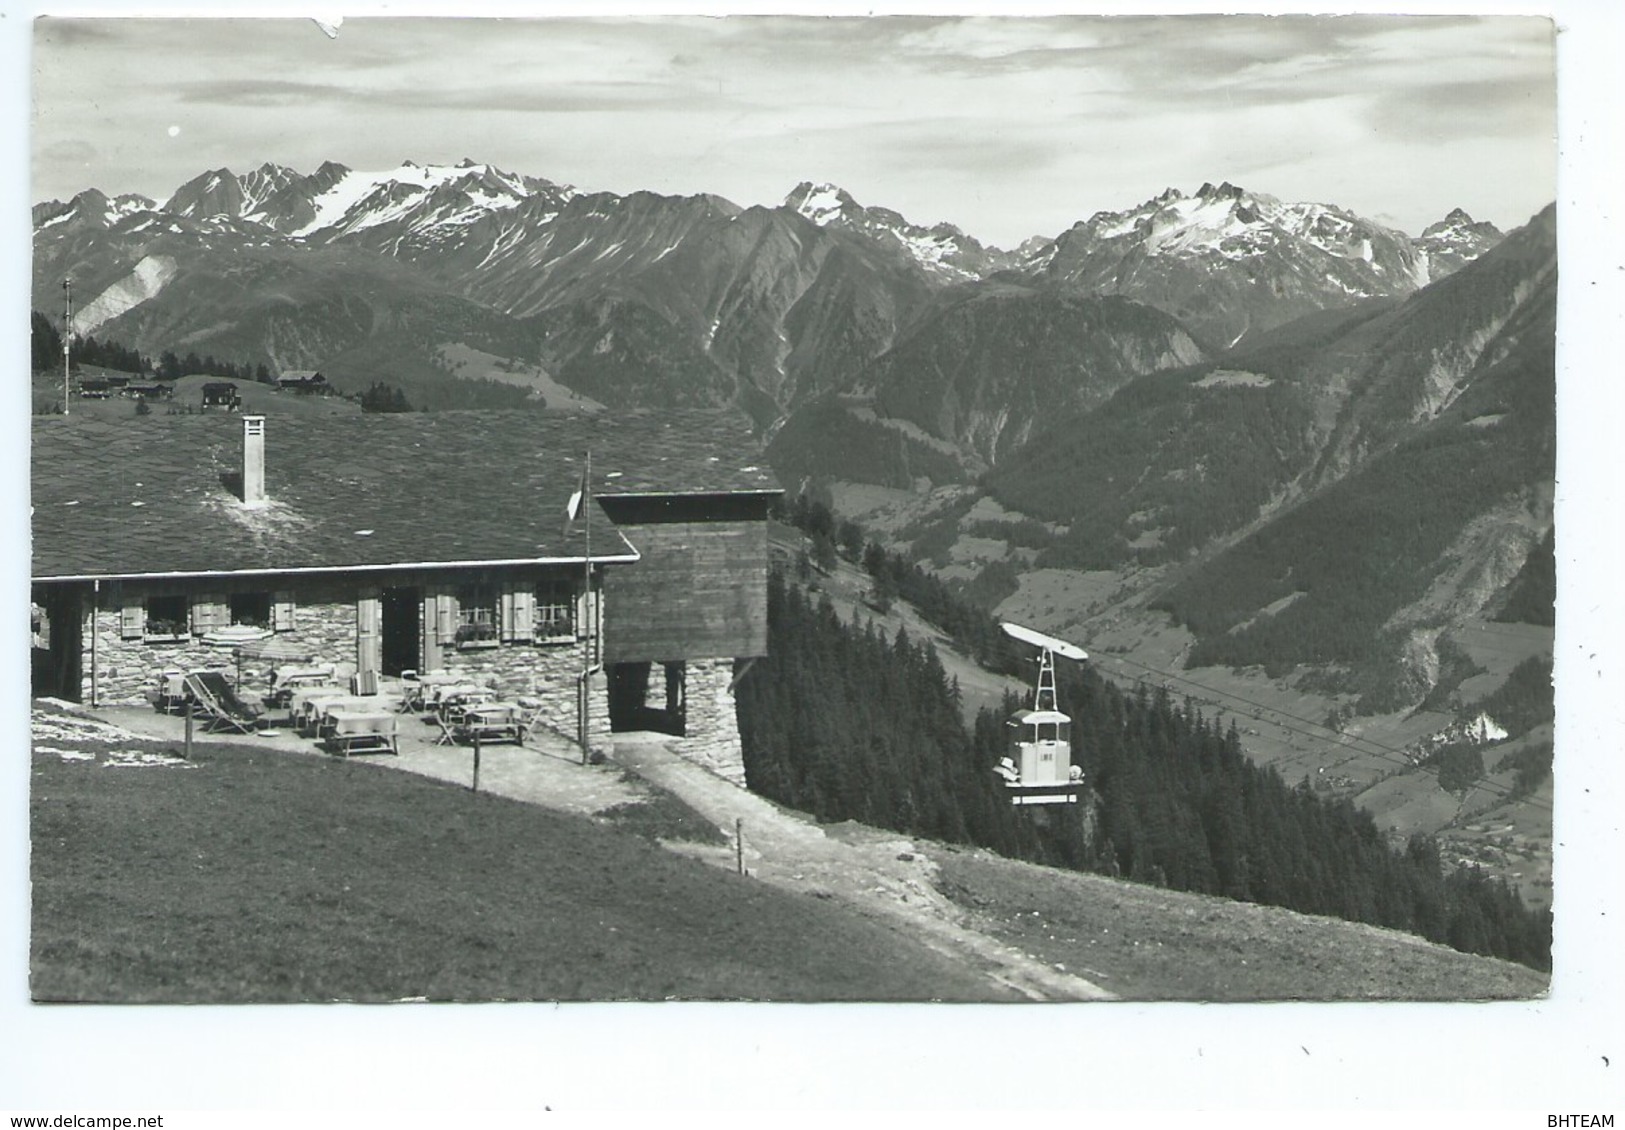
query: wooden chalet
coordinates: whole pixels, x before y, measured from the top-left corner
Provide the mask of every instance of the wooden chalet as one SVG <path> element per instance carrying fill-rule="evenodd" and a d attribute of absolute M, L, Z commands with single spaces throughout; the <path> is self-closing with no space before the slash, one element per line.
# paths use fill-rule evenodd
<path fill-rule="evenodd" d="M 201 387 L 201 405 L 205 408 L 217 407 L 236 411 L 241 405 L 240 395 L 236 384 L 231 382 L 208 382 Z"/>
<path fill-rule="evenodd" d="M 388 676 L 441 669 L 485 678 L 506 695 L 539 699 L 545 723 L 573 735 L 585 707 L 592 745 L 604 745 L 615 728 L 661 729 L 684 736 L 690 756 L 743 783 L 732 694 L 736 663 L 766 653 L 767 510 L 781 492 L 740 419 L 713 413 L 629 413 L 592 417 L 520 412 L 448 412 L 325 417 L 154 416 L 115 421 L 39 416 L 33 426 L 33 518 L 34 692 L 95 704 L 140 704 L 162 671 L 231 666 L 234 654 L 217 640 L 250 627 L 285 638 L 315 659 Z M 589 507 L 566 528 L 567 505 L 586 473 L 590 451 Z"/>
<path fill-rule="evenodd" d="M 331 386 L 323 374 L 318 371 L 299 371 L 289 370 L 279 374 L 276 384 L 277 390 L 307 395 L 325 395 L 331 392 Z"/>

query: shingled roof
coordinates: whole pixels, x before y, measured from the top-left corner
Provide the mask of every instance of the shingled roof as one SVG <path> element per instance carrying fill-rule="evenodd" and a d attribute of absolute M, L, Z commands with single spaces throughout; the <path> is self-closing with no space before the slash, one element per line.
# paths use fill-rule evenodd
<path fill-rule="evenodd" d="M 564 512 L 591 450 L 594 495 L 772 495 L 780 491 L 742 420 L 730 415 L 690 411 L 582 416 L 517 411 L 327 416 L 272 415 L 266 419 L 265 505 L 247 508 L 229 485 L 242 466 L 242 425 L 238 416 L 150 416 L 111 421 L 77 417 L 41 417 L 34 420 L 32 462 L 33 575 L 36 579 L 378 568 L 399 565 L 583 560 L 587 539 L 582 522 L 563 532 Z M 590 513 L 594 561 L 635 561 L 637 553 L 596 505 Z"/>

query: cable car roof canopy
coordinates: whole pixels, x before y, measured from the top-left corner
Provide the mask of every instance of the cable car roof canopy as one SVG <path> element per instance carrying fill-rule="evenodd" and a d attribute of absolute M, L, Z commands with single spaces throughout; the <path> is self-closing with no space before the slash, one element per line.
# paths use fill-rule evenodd
<path fill-rule="evenodd" d="M 1010 716 L 1009 723 L 1013 725 L 1034 725 L 1056 723 L 1066 723 L 1071 721 L 1070 715 L 1054 710 L 1021 710 Z"/>
<path fill-rule="evenodd" d="M 1050 651 L 1065 658 L 1081 661 L 1088 660 L 1087 652 L 1073 644 L 1020 625 L 1008 622 L 1001 622 L 1000 626 L 1005 633 L 1016 640 Z"/>

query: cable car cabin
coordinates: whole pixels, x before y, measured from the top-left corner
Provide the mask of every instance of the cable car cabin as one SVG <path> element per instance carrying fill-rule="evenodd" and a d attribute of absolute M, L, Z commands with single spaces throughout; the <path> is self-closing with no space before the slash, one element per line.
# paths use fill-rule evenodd
<path fill-rule="evenodd" d="M 999 766 L 1014 805 L 1076 803 L 1082 783 L 1082 770 L 1071 763 L 1070 717 L 1056 710 L 1019 710 L 1006 724 L 1014 730 L 1010 756 Z"/>
<path fill-rule="evenodd" d="M 1077 803 L 1083 782 L 1082 769 L 1071 762 L 1070 717 L 1058 710 L 1054 664 L 1056 654 L 1082 663 L 1088 655 L 1077 646 L 1018 625 L 1004 622 L 1001 627 L 1009 637 L 1040 648 L 1038 678 L 1030 709 L 1016 712 L 1006 723 L 1013 731 L 1011 756 L 1003 757 L 993 771 L 1003 778 L 1013 805 Z"/>

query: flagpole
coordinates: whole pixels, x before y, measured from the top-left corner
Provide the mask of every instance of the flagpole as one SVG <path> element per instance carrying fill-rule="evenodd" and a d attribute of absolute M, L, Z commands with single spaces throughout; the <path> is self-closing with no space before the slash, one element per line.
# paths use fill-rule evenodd
<path fill-rule="evenodd" d="M 585 469 L 583 481 L 582 515 L 585 526 L 584 583 L 582 609 L 587 622 L 581 684 L 581 741 L 583 765 L 590 762 L 590 682 L 596 631 L 591 588 L 591 522 L 590 517 L 591 495 L 591 455 L 589 447 L 585 454 Z"/>

